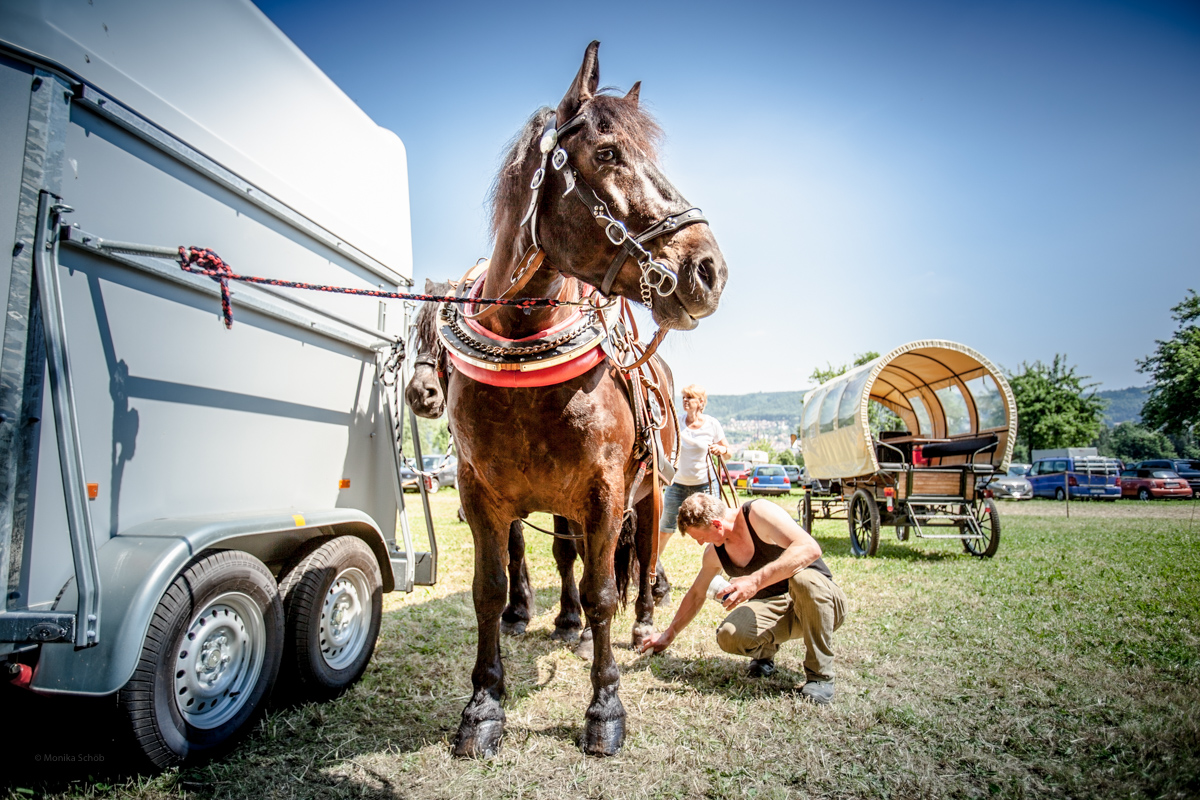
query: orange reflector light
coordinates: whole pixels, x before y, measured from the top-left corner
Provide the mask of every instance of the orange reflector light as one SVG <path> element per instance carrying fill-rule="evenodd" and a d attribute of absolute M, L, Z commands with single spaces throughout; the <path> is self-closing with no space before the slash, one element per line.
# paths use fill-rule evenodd
<path fill-rule="evenodd" d="M 351 483 L 350 479 L 340 479 L 339 482 L 339 489 L 345 489 L 350 488 Z"/>
<path fill-rule="evenodd" d="M 894 488 L 888 487 L 884 489 L 885 497 L 893 497 L 895 493 Z"/>
<path fill-rule="evenodd" d="M 98 496 L 98 491 L 99 487 L 98 483 L 87 483 L 86 487 L 87 489 L 87 495 L 88 499 L 95 500 Z"/>

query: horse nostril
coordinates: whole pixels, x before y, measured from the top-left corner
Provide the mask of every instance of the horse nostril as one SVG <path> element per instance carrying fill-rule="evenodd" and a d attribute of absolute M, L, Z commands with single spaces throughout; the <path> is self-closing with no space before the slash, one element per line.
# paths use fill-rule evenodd
<path fill-rule="evenodd" d="M 705 257 L 699 261 L 696 267 L 696 279 L 706 287 L 711 289 L 714 285 L 715 271 L 714 260 L 710 257 Z"/>

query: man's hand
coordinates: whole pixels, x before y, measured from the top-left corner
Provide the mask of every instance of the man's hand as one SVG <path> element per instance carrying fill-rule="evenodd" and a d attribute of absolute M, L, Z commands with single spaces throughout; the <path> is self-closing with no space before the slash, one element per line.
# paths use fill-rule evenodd
<path fill-rule="evenodd" d="M 757 581 L 751 576 L 732 578 L 731 585 L 721 596 L 722 605 L 728 611 L 752 598 L 759 590 Z"/>
<path fill-rule="evenodd" d="M 674 637 L 669 635 L 667 631 L 663 631 L 655 634 L 643 642 L 639 649 L 639 653 L 645 653 L 649 650 L 653 650 L 654 653 L 659 653 L 666 649 L 671 643 Z"/>

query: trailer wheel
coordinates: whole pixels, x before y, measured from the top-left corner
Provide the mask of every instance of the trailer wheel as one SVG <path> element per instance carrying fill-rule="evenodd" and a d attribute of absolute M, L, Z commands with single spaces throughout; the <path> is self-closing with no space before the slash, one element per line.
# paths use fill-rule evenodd
<path fill-rule="evenodd" d="M 381 622 L 382 606 L 382 579 L 376 558 L 367 544 L 355 536 L 342 536 L 327 541 L 306 557 L 286 575 L 281 585 L 286 620 L 287 638 L 284 660 L 285 679 L 307 699 L 324 700 L 339 696 L 362 676 L 373 654 Z"/>
<path fill-rule="evenodd" d="M 879 511 L 873 496 L 865 490 L 858 488 L 851 497 L 848 513 L 851 546 L 853 554 L 857 556 L 872 556 L 876 553 L 879 541 L 880 521 Z"/>
<path fill-rule="evenodd" d="M 210 757 L 231 744 L 260 710 L 277 676 L 283 644 L 283 614 L 277 586 L 271 573 L 257 558 L 240 551 L 219 551 L 200 557 L 176 578 L 160 600 L 153 616 L 134 675 L 118 694 L 119 707 L 132 725 L 132 734 L 147 759 L 158 769 Z"/>
<path fill-rule="evenodd" d="M 980 528 L 984 535 L 985 539 L 963 539 L 962 543 L 966 552 L 981 558 L 985 557 L 989 558 L 994 556 L 999 546 L 1001 527 L 996 505 L 992 499 L 985 499 L 975 514 Z"/>
<path fill-rule="evenodd" d="M 428 494 L 436 493 L 441 487 L 439 480 L 435 477 L 432 476 L 427 479 L 426 488 Z"/>

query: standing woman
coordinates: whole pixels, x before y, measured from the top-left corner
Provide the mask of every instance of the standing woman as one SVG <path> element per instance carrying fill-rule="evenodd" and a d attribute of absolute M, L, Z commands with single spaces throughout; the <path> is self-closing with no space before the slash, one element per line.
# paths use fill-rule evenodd
<path fill-rule="evenodd" d="M 669 601 L 670 586 L 661 558 L 668 541 L 676 529 L 678 511 L 684 499 L 698 492 L 715 493 L 714 481 L 720 478 L 714 474 L 709 453 L 728 456 L 730 452 L 722 426 L 716 419 L 703 413 L 707 402 L 707 392 L 699 385 L 693 384 L 682 389 L 682 400 L 685 413 L 685 425 L 681 427 L 679 462 L 673 482 L 665 491 L 663 513 L 660 522 L 659 555 L 654 594 L 657 604 Z"/>

